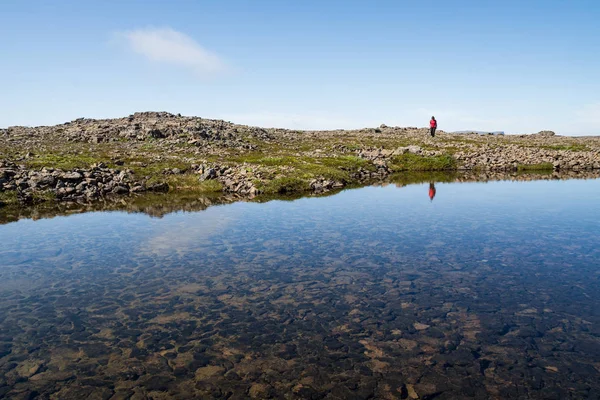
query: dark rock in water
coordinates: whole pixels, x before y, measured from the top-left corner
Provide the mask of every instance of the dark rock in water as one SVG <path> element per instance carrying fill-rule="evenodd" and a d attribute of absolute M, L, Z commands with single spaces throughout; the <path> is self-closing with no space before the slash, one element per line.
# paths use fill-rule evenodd
<path fill-rule="evenodd" d="M 82 349 L 88 357 L 92 358 L 96 358 L 109 355 L 110 351 L 109 347 L 103 344 L 99 343 L 95 343 L 91 344 L 86 344 L 81 347 Z"/>
<path fill-rule="evenodd" d="M 211 357 L 203 353 L 195 353 L 193 356 L 194 362 L 193 360 L 193 365 L 196 367 L 205 366 L 209 364 L 211 360 Z"/>
<path fill-rule="evenodd" d="M 168 391 L 170 384 L 174 381 L 173 377 L 165 375 L 157 375 L 145 377 L 140 379 L 139 385 L 143 387 L 149 391 Z"/>
<path fill-rule="evenodd" d="M 192 373 L 193 372 L 184 367 L 175 367 L 173 370 L 173 372 L 174 376 L 179 377 L 184 377 Z"/>
<path fill-rule="evenodd" d="M 223 393 L 221 389 L 216 385 L 212 383 L 203 381 L 200 381 L 195 384 L 195 387 L 200 393 L 203 398 L 212 399 L 218 399 L 223 398 Z"/>
<path fill-rule="evenodd" d="M 0 398 L 5 399 L 3 398 L 8 398 L 7 395 L 11 390 L 11 387 L 3 385 L 1 385 L 0 388 Z"/>
<path fill-rule="evenodd" d="M 316 400 L 321 399 L 324 397 L 321 393 L 312 387 L 304 385 L 302 387 L 298 389 L 294 392 L 299 398 L 304 399 Z"/>
<path fill-rule="evenodd" d="M 39 393 L 35 390 L 27 390 L 19 392 L 13 393 L 8 392 L 8 398 L 16 400 L 32 400 L 36 399 L 39 395 Z"/>
<path fill-rule="evenodd" d="M 133 399 L 134 392 L 132 390 L 128 389 L 117 389 L 114 393 L 110 400 L 126 400 Z"/>
<path fill-rule="evenodd" d="M 111 398 L 114 392 L 107 388 L 99 388 L 88 386 L 79 386 L 73 385 L 60 390 L 57 394 L 58 398 L 66 400 L 70 400 L 91 399 L 107 400 Z"/>
<path fill-rule="evenodd" d="M 242 380 L 242 378 L 234 371 L 230 371 L 225 374 L 225 378 L 229 380 L 238 381 Z"/>
<path fill-rule="evenodd" d="M 132 349 L 130 354 L 130 358 L 136 358 L 142 360 L 143 360 L 148 356 L 148 352 L 146 350 L 135 347 L 135 348 Z"/>
<path fill-rule="evenodd" d="M 182 346 L 178 347 L 177 352 L 180 353 L 185 353 L 192 349 L 192 346 L 188 345 L 184 346 Z"/>

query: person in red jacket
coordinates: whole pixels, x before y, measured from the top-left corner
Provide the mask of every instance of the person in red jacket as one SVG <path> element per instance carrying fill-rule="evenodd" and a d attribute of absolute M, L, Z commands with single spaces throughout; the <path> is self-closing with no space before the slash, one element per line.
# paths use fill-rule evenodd
<path fill-rule="evenodd" d="M 432 116 L 430 122 L 430 132 L 432 138 L 433 136 L 434 138 L 437 127 L 437 122 L 434 116 Z"/>

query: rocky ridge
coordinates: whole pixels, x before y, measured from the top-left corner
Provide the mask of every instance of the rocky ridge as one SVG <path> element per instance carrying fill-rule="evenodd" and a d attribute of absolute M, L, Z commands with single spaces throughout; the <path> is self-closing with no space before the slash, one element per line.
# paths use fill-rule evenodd
<path fill-rule="evenodd" d="M 426 128 L 382 126 L 355 130 L 304 131 L 246 126 L 224 121 L 177 115 L 165 112 L 139 112 L 124 118 L 98 120 L 82 118 L 56 126 L 28 127 L 9 127 L 0 131 L 0 194 L 14 192 L 21 203 L 30 203 L 46 199 L 67 200 L 93 200 L 113 195 L 125 195 L 157 190 L 164 191 L 181 176 L 200 185 L 210 181 L 217 182 L 221 191 L 250 197 L 262 194 L 274 180 L 283 182 L 280 187 L 268 190 L 284 193 L 298 190 L 320 192 L 341 188 L 349 184 L 363 184 L 387 179 L 390 175 L 407 170 L 402 162 L 407 156 L 422 159 L 448 158 L 452 165 L 439 167 L 463 171 L 490 171 L 513 172 L 529 167 L 563 171 L 587 171 L 600 169 L 600 137 L 562 137 L 549 130 L 530 135 L 510 135 L 448 134 L 440 130 L 435 138 L 430 138 Z M 304 165 L 316 167 L 322 164 L 320 160 L 339 160 L 348 157 L 366 162 L 353 167 L 335 166 L 343 174 L 322 174 L 318 172 L 304 173 Z M 76 168 L 60 168 L 47 154 L 58 155 L 60 160 L 73 158 Z M 155 166 L 178 164 L 157 173 Z M 306 160 L 302 162 L 285 164 L 284 159 Z M 281 166 L 272 162 L 282 158 Z M 178 190 L 177 185 L 172 185 L 171 190 Z M 294 176 L 291 183 L 284 180 Z"/>

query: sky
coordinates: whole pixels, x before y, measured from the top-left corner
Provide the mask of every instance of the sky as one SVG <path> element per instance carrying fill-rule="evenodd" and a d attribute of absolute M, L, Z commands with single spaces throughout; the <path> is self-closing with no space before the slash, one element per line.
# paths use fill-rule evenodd
<path fill-rule="evenodd" d="M 0 0 L 0 127 L 52 125 L 80 118 L 116 118 L 138 111 L 165 111 L 260 126 L 299 129 L 349 129 L 385 125 L 425 127 L 434 114 L 440 129 L 447 131 L 476 130 L 526 134 L 548 129 L 563 135 L 600 135 L 600 1 L 596 0 L 379 0 L 375 1 L 327 0 L 284 1 L 280 0 L 159 1 L 153 0 Z"/>

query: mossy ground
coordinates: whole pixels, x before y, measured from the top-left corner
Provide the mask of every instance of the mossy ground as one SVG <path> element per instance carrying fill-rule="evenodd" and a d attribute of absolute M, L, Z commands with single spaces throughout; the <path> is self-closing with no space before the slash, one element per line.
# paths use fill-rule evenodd
<path fill-rule="evenodd" d="M 395 156 L 391 159 L 390 167 L 394 172 L 409 171 L 440 171 L 455 170 L 457 166 L 456 160 L 451 155 L 429 156 L 423 156 L 412 154 L 405 154 L 401 155 Z"/>
<path fill-rule="evenodd" d="M 553 164 L 551 163 L 541 163 L 537 164 L 521 164 L 517 166 L 517 171 L 552 171 L 553 169 Z"/>
<path fill-rule="evenodd" d="M 455 171 L 459 166 L 453 154 L 475 146 L 495 147 L 509 144 L 550 150 L 579 151 L 590 150 L 589 146 L 574 139 L 562 139 L 555 143 L 538 143 L 534 140 L 524 140 L 517 137 L 492 137 L 441 135 L 432 140 L 426 135 L 415 137 L 385 134 L 373 128 L 371 135 L 356 135 L 349 132 L 343 136 L 329 135 L 305 135 L 301 132 L 287 140 L 275 141 L 263 140 L 249 136 L 243 138 L 254 147 L 250 150 L 227 148 L 205 148 L 185 143 L 168 143 L 162 140 L 150 139 L 143 141 L 120 141 L 93 144 L 89 143 L 59 141 L 46 143 L 33 149 L 24 144 L 0 145 L 0 159 L 14 160 L 34 169 L 45 167 L 67 170 L 86 168 L 101 161 L 111 168 L 132 170 L 139 180 L 151 183 L 167 182 L 173 191 L 195 193 L 210 193 L 222 191 L 222 185 L 215 181 L 200 181 L 198 175 L 190 170 L 193 164 L 216 164 L 228 166 L 245 166 L 248 171 L 261 170 L 261 177 L 253 183 L 265 194 L 287 193 L 309 190 L 310 181 L 319 178 L 341 182 L 348 186 L 359 184 L 354 178 L 359 170 L 377 170 L 374 162 L 356 156 L 356 151 L 362 149 L 394 149 L 415 144 L 423 149 L 443 153 L 434 157 L 411 154 L 400 155 L 388 160 L 388 167 L 396 174 L 404 174 L 409 182 L 415 171 Z M 533 165 L 522 165 L 518 167 L 519 171 L 543 171 L 553 169 L 549 163 Z M 13 201 L 10 194 L 0 194 L 0 201 Z M 176 168 L 186 173 L 173 175 L 164 172 Z"/>
<path fill-rule="evenodd" d="M 4 192 L 0 192 L 0 205 L 5 204 L 3 205 L 8 205 L 17 204 L 18 200 L 17 199 L 17 193 L 14 191 L 2 191 Z"/>

